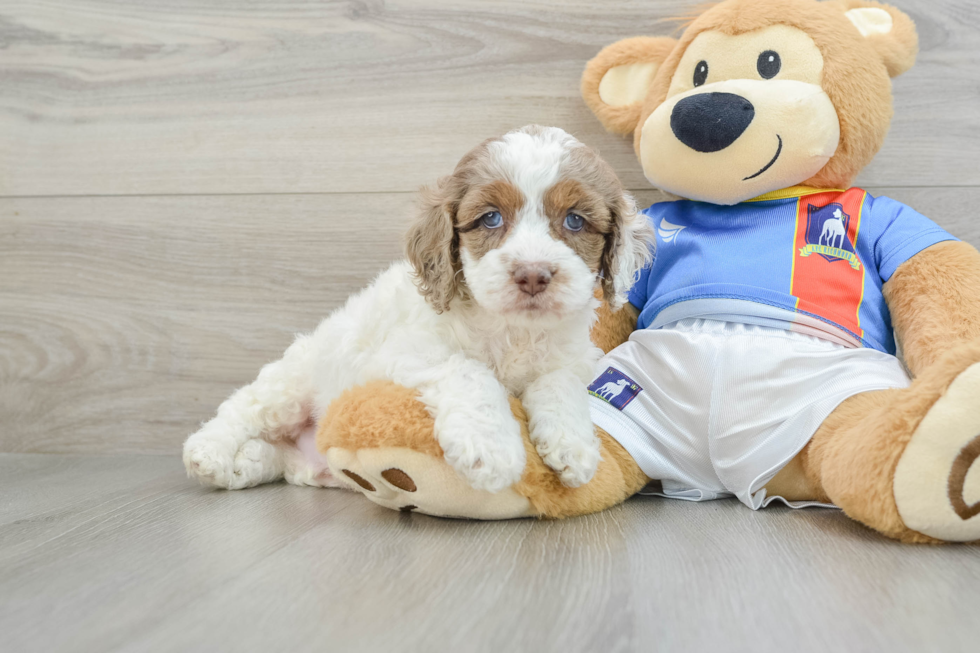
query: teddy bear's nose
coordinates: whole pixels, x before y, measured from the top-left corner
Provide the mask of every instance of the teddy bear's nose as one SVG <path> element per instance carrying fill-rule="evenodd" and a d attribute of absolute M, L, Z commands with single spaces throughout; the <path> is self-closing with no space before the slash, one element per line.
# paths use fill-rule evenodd
<path fill-rule="evenodd" d="M 754 118 L 754 107 L 746 98 L 735 94 L 715 92 L 695 94 L 680 101 L 673 108 L 670 121 L 672 131 L 682 143 L 699 152 L 715 152 L 725 149 L 739 138 Z"/>

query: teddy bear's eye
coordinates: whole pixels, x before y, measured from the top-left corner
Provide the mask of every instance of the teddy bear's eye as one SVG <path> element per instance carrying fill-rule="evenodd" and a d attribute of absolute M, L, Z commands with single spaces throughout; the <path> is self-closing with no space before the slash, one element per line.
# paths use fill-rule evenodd
<path fill-rule="evenodd" d="M 761 77 L 765 79 L 770 79 L 776 76 L 779 72 L 781 68 L 781 60 L 778 53 L 771 50 L 767 50 L 759 55 L 757 62 L 757 70 Z"/>
<path fill-rule="evenodd" d="M 705 83 L 708 73 L 708 65 L 706 61 L 702 60 L 696 66 L 693 78 L 693 85 L 696 87 L 703 85 Z"/>

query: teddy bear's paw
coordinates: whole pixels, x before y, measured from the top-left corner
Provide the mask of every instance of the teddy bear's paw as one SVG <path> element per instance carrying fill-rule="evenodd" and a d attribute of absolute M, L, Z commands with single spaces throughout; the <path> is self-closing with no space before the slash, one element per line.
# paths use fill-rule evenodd
<path fill-rule="evenodd" d="M 559 474 L 561 482 L 567 487 L 578 487 L 590 481 L 595 474 L 600 460 L 600 443 L 594 432 L 594 428 L 590 420 L 585 424 L 572 423 L 554 425 L 551 429 L 541 424 L 534 424 L 531 429 L 531 439 L 545 464 Z"/>
<path fill-rule="evenodd" d="M 435 516 L 480 519 L 502 519 L 531 516 L 531 506 L 527 499 L 509 488 L 497 493 L 474 489 L 440 458 L 404 447 L 368 448 L 354 451 L 332 446 L 325 454 L 332 474 L 348 488 L 361 493 L 371 501 L 383 507 L 404 512 L 416 511 Z"/>
<path fill-rule="evenodd" d="M 980 541 L 980 362 L 969 367 L 952 382 L 943 396 L 933 405 L 913 434 L 897 465 L 894 478 L 894 495 L 900 516 L 908 528 L 941 540 L 954 541 Z"/>

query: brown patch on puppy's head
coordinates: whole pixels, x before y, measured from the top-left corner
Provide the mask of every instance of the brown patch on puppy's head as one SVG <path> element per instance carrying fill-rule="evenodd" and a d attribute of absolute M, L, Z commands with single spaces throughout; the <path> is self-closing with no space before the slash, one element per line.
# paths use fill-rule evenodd
<path fill-rule="evenodd" d="M 486 141 L 463 157 L 453 173 L 422 193 L 423 208 L 407 236 L 407 256 L 415 268 L 420 290 L 438 311 L 447 310 L 453 297 L 461 293 L 487 311 L 521 320 L 559 319 L 571 311 L 588 309 L 593 304 L 592 291 L 600 279 L 608 301 L 619 305 L 636 272 L 649 259 L 653 233 L 610 167 L 597 154 L 560 129 L 532 125 Z"/>
<path fill-rule="evenodd" d="M 406 236 L 405 242 L 406 256 L 414 268 L 419 290 L 438 312 L 444 311 L 458 291 L 457 273 L 459 269 L 458 241 L 453 220 L 453 213 L 459 190 L 457 182 L 451 177 L 444 177 L 433 187 L 423 187 L 419 194 L 419 210 Z"/>
<path fill-rule="evenodd" d="M 423 187 L 419 193 L 419 209 L 405 239 L 406 256 L 414 268 L 419 290 L 438 312 L 448 310 L 451 300 L 464 289 L 459 254 L 460 241 L 458 228 L 458 215 L 468 193 L 475 186 L 483 189 L 493 183 L 494 177 L 489 168 L 488 145 L 498 139 L 488 139 L 468 152 L 459 162 L 451 175 L 442 178 L 433 186 Z M 491 196 L 498 190 L 508 199 L 514 198 L 502 188 L 486 189 Z M 480 201 L 477 197 L 472 197 L 463 208 L 469 210 Z"/>
<path fill-rule="evenodd" d="M 649 256 L 649 246 L 653 239 L 652 230 L 642 216 L 637 216 L 635 203 L 610 166 L 591 149 L 583 147 L 571 152 L 564 168 L 564 178 L 547 191 L 544 200 L 545 212 L 550 221 L 553 236 L 562 240 L 595 272 L 600 274 L 603 300 L 618 305 L 622 298 L 616 299 L 632 282 L 632 271 L 642 266 Z M 584 227 L 579 231 L 571 231 L 565 228 L 565 220 L 570 215 L 582 217 Z"/>
<path fill-rule="evenodd" d="M 500 246 L 506 237 L 508 227 L 513 225 L 525 201 L 523 194 L 511 183 L 502 179 L 496 179 L 487 183 L 473 187 L 464 196 L 459 206 L 456 219 L 460 242 L 474 257 L 480 258 L 493 248 Z M 481 229 L 483 218 L 492 212 L 498 212 L 502 221 L 501 228 L 491 229 Z"/>
<path fill-rule="evenodd" d="M 544 195 L 544 210 L 550 222 L 550 231 L 553 237 L 566 243 L 589 267 L 594 272 L 599 272 L 606 243 L 606 236 L 611 230 L 611 217 L 607 208 L 598 193 L 573 179 L 565 179 L 552 186 Z M 581 218 L 582 228 L 578 231 L 571 231 L 564 226 L 569 216 Z"/>

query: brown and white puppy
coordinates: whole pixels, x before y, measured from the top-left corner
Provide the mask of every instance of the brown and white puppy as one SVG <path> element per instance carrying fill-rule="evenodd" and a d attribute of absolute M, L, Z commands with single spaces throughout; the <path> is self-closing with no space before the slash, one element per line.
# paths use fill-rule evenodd
<path fill-rule="evenodd" d="M 245 487 L 281 477 L 298 484 L 325 485 L 360 481 L 298 452 L 308 450 L 309 424 L 321 420 L 330 402 L 350 386 L 384 378 L 415 389 L 435 419 L 435 433 L 449 463 L 475 487 L 496 492 L 520 480 L 525 464 L 525 449 L 507 400 L 510 394 L 520 397 L 530 416 L 530 435 L 544 461 L 571 487 L 591 480 L 600 458 L 585 391 L 601 352 L 588 339 L 598 303 L 597 288 L 612 306 L 621 305 L 637 271 L 649 262 L 653 233 L 609 166 L 593 152 L 561 129 L 529 126 L 482 143 L 462 158 L 453 173 L 422 192 L 422 208 L 407 236 L 407 262 L 397 263 L 327 319 L 310 336 L 300 336 L 280 360 L 265 367 L 256 381 L 238 391 L 218 409 L 218 416 L 187 440 L 184 459 L 190 474 L 220 487 Z"/>

